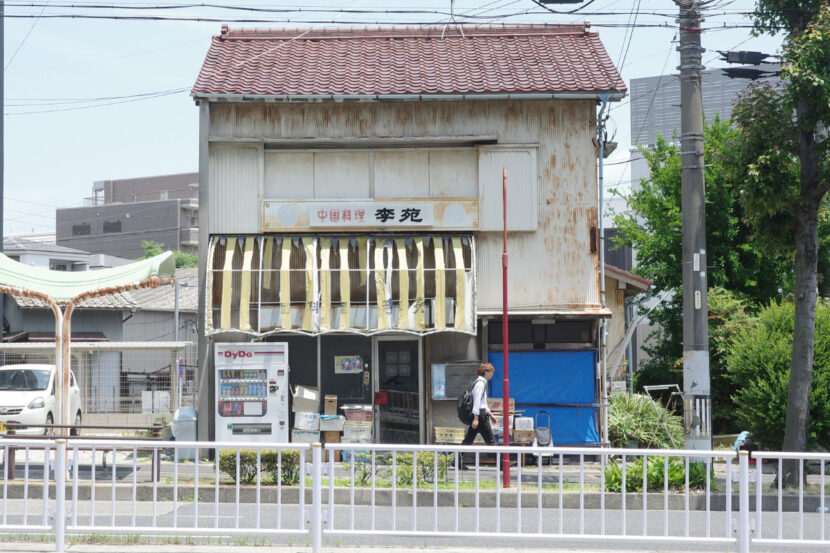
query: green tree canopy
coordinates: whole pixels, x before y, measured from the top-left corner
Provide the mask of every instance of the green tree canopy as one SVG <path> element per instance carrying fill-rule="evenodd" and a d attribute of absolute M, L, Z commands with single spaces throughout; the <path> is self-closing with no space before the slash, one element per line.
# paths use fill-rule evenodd
<path fill-rule="evenodd" d="M 767 87 L 756 87 L 738 103 L 734 116 L 742 139 L 738 143 L 740 164 L 735 167 L 746 167 L 740 182 L 741 199 L 749 215 L 747 219 L 760 243 L 783 248 L 788 240 L 794 255 L 795 277 L 794 296 L 794 321 L 786 406 L 786 420 L 782 448 L 792 451 L 804 451 L 808 444 L 809 410 L 814 367 L 817 292 L 819 287 L 820 247 L 820 221 L 827 218 L 825 196 L 830 188 L 830 160 L 828 156 L 830 117 L 830 5 L 821 0 L 757 0 L 753 16 L 757 31 L 774 33 L 783 30 L 788 33 L 783 52 L 783 89 L 778 91 Z M 795 461 L 786 461 L 782 476 L 785 485 L 794 485 L 797 481 L 798 467 Z"/>
<path fill-rule="evenodd" d="M 174 254 L 177 268 L 198 267 L 198 256 L 195 254 L 174 250 Z M 144 240 L 142 243 L 142 248 L 145 254 L 144 259 L 163 253 L 166 249 L 164 245 L 157 242 Z"/>
<path fill-rule="evenodd" d="M 651 357 L 640 368 L 637 378 L 638 387 L 649 384 L 682 383 L 682 323 L 681 164 L 678 146 L 659 136 L 654 149 L 641 149 L 651 171 L 649 180 L 641 182 L 641 188 L 631 193 L 627 199 L 628 212 L 616 215 L 615 222 L 620 231 L 618 242 L 636 248 L 637 255 L 636 273 L 653 280 L 657 291 L 675 291 L 674 295 L 652 311 L 650 318 L 660 329 L 644 347 Z M 705 138 L 707 222 L 708 276 L 710 286 L 723 288 L 726 292 L 735 292 L 748 303 L 765 303 L 790 289 L 792 281 L 791 267 L 787 261 L 758 248 L 751 240 L 751 229 L 747 226 L 743 205 L 735 193 L 734 173 L 728 164 L 734 162 L 728 149 L 737 139 L 737 133 L 728 123 L 717 118 L 705 127 Z M 720 368 L 713 365 L 712 374 L 719 374 Z"/>

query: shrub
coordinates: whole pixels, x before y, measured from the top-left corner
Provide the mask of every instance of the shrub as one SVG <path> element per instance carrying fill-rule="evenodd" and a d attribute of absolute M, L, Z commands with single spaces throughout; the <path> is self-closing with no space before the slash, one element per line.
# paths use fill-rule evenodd
<path fill-rule="evenodd" d="M 609 430 L 609 439 L 612 447 L 628 447 L 631 441 L 637 442 L 642 447 L 666 448 L 681 447 L 683 443 L 683 430 L 680 418 L 667 411 L 661 404 L 652 401 L 647 395 L 618 393 L 610 397 L 608 418 Z"/>
<path fill-rule="evenodd" d="M 271 475 L 275 482 L 280 478 L 283 485 L 296 485 L 299 483 L 301 474 L 300 455 L 298 450 L 283 450 L 281 457 L 281 468 L 280 465 L 280 456 L 278 451 L 269 450 L 262 452 L 262 467 L 264 471 Z"/>
<path fill-rule="evenodd" d="M 388 468 L 388 473 L 384 473 L 384 477 L 394 478 L 398 486 L 411 487 L 413 483 L 413 454 L 406 453 L 404 454 L 396 454 L 394 470 L 391 464 L 391 459 L 387 460 Z M 435 452 L 421 452 L 417 454 L 417 466 L 415 470 L 418 480 L 418 484 L 429 483 L 435 483 Z M 438 480 L 445 478 L 448 468 L 453 464 L 454 454 L 438 454 Z M 358 485 L 362 484 L 359 479 Z"/>
<path fill-rule="evenodd" d="M 270 475 L 270 480 L 274 481 L 281 476 L 283 485 L 295 485 L 299 483 L 300 473 L 299 450 L 283 450 L 281 458 L 281 472 L 279 463 L 280 457 L 279 452 L 275 450 L 262 450 L 260 456 L 261 469 L 263 473 Z M 242 483 L 252 483 L 257 477 L 257 449 L 239 449 L 239 478 Z M 236 471 L 237 449 L 222 449 L 219 454 L 219 468 L 228 474 L 232 480 L 236 481 Z"/>
<path fill-rule="evenodd" d="M 646 483 L 648 491 L 662 491 L 665 487 L 664 481 L 665 471 L 665 457 L 657 456 L 649 456 L 646 471 Z M 643 457 L 635 457 L 632 462 L 626 462 L 626 492 L 643 492 Z M 674 490 L 685 490 L 685 462 L 683 458 L 675 457 L 669 457 L 668 470 L 668 488 Z M 622 491 L 622 463 L 614 458 L 605 467 L 605 491 L 616 492 Z M 689 489 L 701 489 L 705 487 L 706 481 L 706 464 L 701 462 L 694 462 L 689 464 Z M 714 471 L 712 470 L 710 476 L 710 486 L 714 479 Z"/>
<path fill-rule="evenodd" d="M 779 450 L 783 447 L 794 324 L 794 305 L 790 302 L 770 304 L 758 313 L 757 324 L 746 326 L 733 341 L 731 350 L 727 356 L 727 372 L 733 386 L 732 398 L 736 406 L 736 416 L 742 430 L 749 430 L 754 440 L 761 448 Z M 825 301 L 819 301 L 816 308 L 813 375 L 809 404 L 808 446 L 830 447 L 830 305 Z"/>

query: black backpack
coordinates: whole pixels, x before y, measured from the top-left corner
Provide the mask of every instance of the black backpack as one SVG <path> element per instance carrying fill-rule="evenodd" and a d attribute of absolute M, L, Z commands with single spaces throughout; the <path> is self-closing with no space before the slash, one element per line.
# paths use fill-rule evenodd
<path fill-rule="evenodd" d="M 457 400 L 457 411 L 459 420 L 465 425 L 469 425 L 474 421 L 473 406 L 473 397 L 472 390 L 477 380 L 477 378 Z"/>

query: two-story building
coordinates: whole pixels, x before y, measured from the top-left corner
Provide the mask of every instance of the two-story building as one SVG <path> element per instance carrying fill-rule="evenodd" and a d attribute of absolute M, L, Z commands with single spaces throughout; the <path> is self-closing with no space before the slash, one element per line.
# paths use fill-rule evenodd
<path fill-rule="evenodd" d="M 501 397 L 503 170 L 507 176 L 507 230 L 511 396 L 526 415 L 549 411 L 556 444 L 598 444 L 601 435 L 600 322 L 612 314 L 600 297 L 597 167 L 597 110 L 601 100 L 620 100 L 627 89 L 596 34 L 585 25 L 238 30 L 225 28 L 214 38 L 192 92 L 200 111 L 200 284 L 207 290 L 200 308 L 200 438 L 212 438 L 214 418 L 212 344 L 252 340 L 289 342 L 291 383 L 320 387 L 322 394 L 337 394 L 339 403 L 377 404 L 376 440 L 387 442 L 431 442 L 434 426 L 458 426 L 452 392 L 469 382 L 471 361 L 490 360 L 498 368 L 489 395 Z"/>

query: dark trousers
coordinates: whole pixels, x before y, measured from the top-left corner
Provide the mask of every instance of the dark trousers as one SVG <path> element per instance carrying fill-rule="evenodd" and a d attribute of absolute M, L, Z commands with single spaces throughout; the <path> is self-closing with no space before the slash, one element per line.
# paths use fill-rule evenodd
<path fill-rule="evenodd" d="M 490 418 L 486 410 L 482 409 L 479 415 L 477 428 L 473 430 L 472 426 L 468 427 L 467 432 L 461 445 L 472 445 L 477 434 L 481 434 L 482 438 L 487 445 L 494 445 L 496 442 L 491 426 Z"/>

